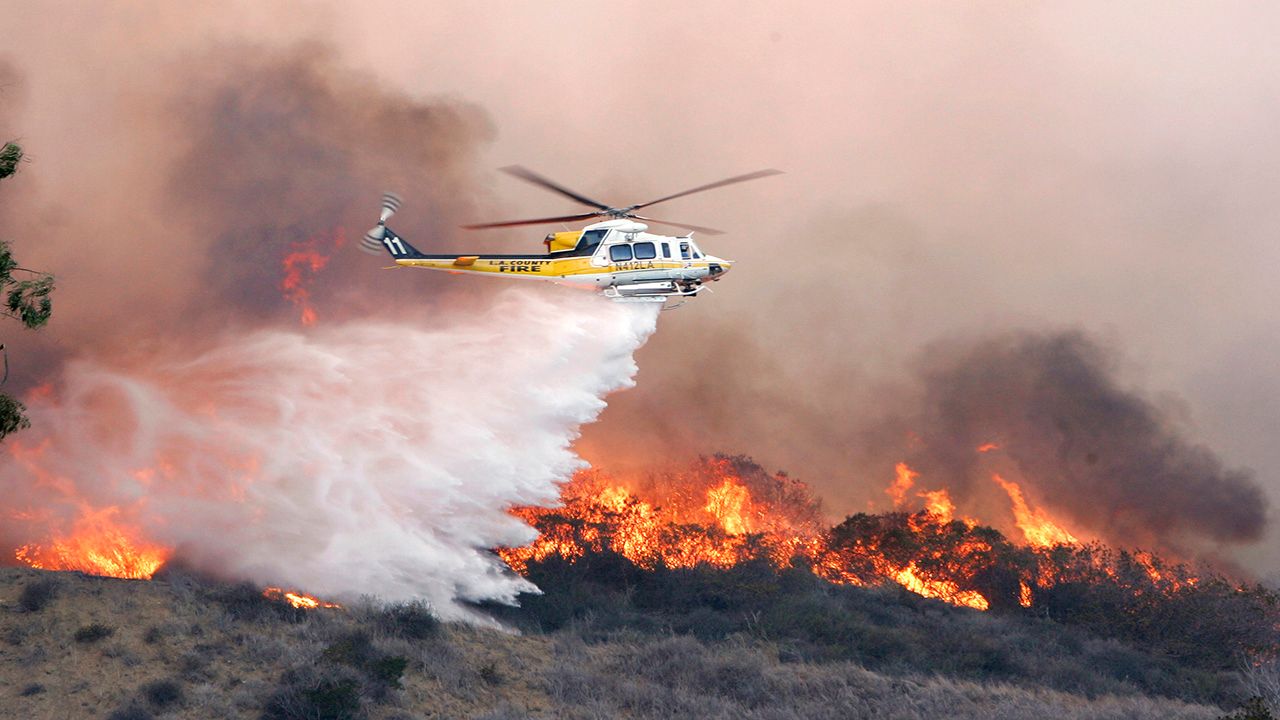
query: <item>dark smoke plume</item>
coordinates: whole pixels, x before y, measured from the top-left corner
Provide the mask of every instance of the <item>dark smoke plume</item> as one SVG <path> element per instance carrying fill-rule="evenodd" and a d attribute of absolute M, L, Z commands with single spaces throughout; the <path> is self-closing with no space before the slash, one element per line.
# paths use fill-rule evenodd
<path fill-rule="evenodd" d="M 1039 500 L 1111 541 L 1146 544 L 1198 539 L 1238 543 L 1258 539 L 1266 528 L 1267 499 L 1249 471 L 1227 467 L 1211 450 L 1185 437 L 1176 424 L 1151 402 L 1116 383 L 1106 351 L 1080 332 L 1045 333 L 1019 332 L 975 341 L 930 348 L 920 369 L 923 386 L 920 415 L 909 422 L 923 447 L 912 456 L 923 476 L 938 480 L 965 495 L 990 486 L 990 464 L 974 448 L 995 442 Z"/>
<path fill-rule="evenodd" d="M 168 186 L 175 202 L 187 205 L 204 235 L 214 240 L 207 249 L 203 288 L 194 300 L 230 303 L 245 314 L 258 315 L 280 308 L 280 260 L 291 247 L 317 237 L 324 253 L 341 244 L 347 253 L 376 217 L 378 194 L 386 189 L 408 194 L 407 211 L 394 222 L 420 246 L 434 246 L 466 217 L 474 216 L 476 149 L 490 140 L 494 132 L 486 115 L 474 105 L 443 100 L 419 100 L 381 88 L 375 80 L 344 68 L 327 45 L 305 43 L 282 49 L 247 47 L 215 51 L 194 66 L 173 110 L 178 123 L 191 138 L 190 147 L 176 160 Z M 352 254 L 325 271 L 324 282 L 314 284 L 318 302 L 343 297 L 343 306 L 328 308 L 339 313 L 385 306 L 385 283 L 370 288 L 367 258 Z"/>
<path fill-rule="evenodd" d="M 380 271 L 386 261 L 357 253 L 354 243 L 376 221 L 380 192 L 394 189 L 406 195 L 406 209 L 393 223 L 423 249 L 447 244 L 461 217 L 474 217 L 480 167 L 475 156 L 495 135 L 486 113 L 473 104 L 441 98 L 409 96 L 347 66 L 326 43 L 308 42 L 276 47 L 243 42 L 212 45 L 137 77 L 128 96 L 102 100 L 100 122 L 119 131 L 82 158 L 76 194 L 38 195 L 47 166 L 39 160 L 66 150 L 35 146 L 22 188 L 6 189 L 0 219 L 25 263 L 54 272 L 60 280 L 53 323 L 44 336 L 24 340 L 12 381 L 22 388 L 42 382 L 72 354 L 119 357 L 135 353 L 144 358 L 158 339 L 198 339 L 253 327 L 299 325 L 299 306 L 282 291 L 282 268 L 289 254 L 303 252 L 322 258 L 318 265 L 298 262 L 309 305 L 327 322 L 355 317 L 393 318 L 413 314 L 447 294 L 474 292 L 458 283 L 424 283 L 412 273 Z M 4 132 L 28 122 L 19 116 L 5 119 Z"/>

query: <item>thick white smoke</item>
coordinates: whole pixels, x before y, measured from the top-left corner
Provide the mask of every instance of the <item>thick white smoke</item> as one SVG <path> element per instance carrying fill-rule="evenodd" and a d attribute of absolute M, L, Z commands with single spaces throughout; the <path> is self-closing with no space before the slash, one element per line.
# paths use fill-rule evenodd
<path fill-rule="evenodd" d="M 28 399 L 33 428 L 19 435 L 0 471 L 0 487 L 20 502 L 15 541 L 40 542 L 68 529 L 87 508 L 120 507 L 119 521 L 134 524 L 147 539 L 176 548 L 177 557 L 200 568 L 260 583 L 296 587 L 321 596 L 375 595 L 391 601 L 425 597 L 444 617 L 464 615 L 456 599 L 509 601 L 532 586 L 506 570 L 485 548 L 529 542 L 535 532 L 504 512 L 509 505 L 546 503 L 557 498 L 557 483 L 584 464 L 569 447 L 583 425 L 598 417 L 608 393 L 633 385 L 634 353 L 656 327 L 656 307 L 610 303 L 588 294 L 511 291 L 482 312 L 458 312 L 432 330 L 406 324 L 355 322 L 301 332 L 270 330 L 234 338 L 194 357 L 169 354 L 130 371 L 87 362 L 70 363 L 56 391 Z"/>

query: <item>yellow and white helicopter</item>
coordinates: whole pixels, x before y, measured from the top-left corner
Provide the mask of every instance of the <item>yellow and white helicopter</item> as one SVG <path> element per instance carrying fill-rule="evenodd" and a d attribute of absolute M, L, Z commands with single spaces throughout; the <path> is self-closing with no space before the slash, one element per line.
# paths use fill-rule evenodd
<path fill-rule="evenodd" d="M 673 199 L 733 184 L 781 173 L 771 169 L 732 177 L 644 203 L 616 208 L 583 196 L 522 167 L 510 166 L 502 171 L 592 207 L 593 211 L 561 216 L 463 226 L 468 229 L 477 229 L 571 222 L 596 217 L 607 218 L 578 230 L 548 234 L 543 241 L 546 254 L 426 254 L 418 251 L 385 224 L 400 207 L 401 199 L 393 193 L 384 194 L 379 223 L 364 236 L 360 248 L 371 253 L 389 252 L 397 266 L 419 267 L 456 273 L 476 273 L 502 277 L 538 279 L 596 289 L 613 300 L 634 302 L 663 302 L 671 296 L 688 297 L 700 293 L 708 281 L 717 281 L 731 269 L 733 262 L 703 252 L 692 238 L 692 232 L 679 236 L 650 235 L 647 223 L 679 227 L 708 234 L 721 234 L 715 229 L 639 216 L 634 211 Z"/>

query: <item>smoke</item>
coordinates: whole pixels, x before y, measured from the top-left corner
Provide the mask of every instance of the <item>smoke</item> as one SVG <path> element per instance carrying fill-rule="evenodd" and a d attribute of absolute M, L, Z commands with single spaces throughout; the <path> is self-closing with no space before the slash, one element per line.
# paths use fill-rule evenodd
<path fill-rule="evenodd" d="M 98 122 L 112 142 L 59 135 L 60 144 L 37 136 L 25 142 L 33 158 L 22 177 L 6 183 L 0 214 L 23 265 L 54 271 L 59 280 L 54 322 L 48 335 L 17 337 L 10 342 L 17 358 L 14 381 L 30 387 L 72 353 L 108 357 L 134 352 L 160 335 L 199 338 L 234 325 L 242 329 L 296 324 L 304 313 L 326 321 L 357 317 L 402 317 L 416 310 L 394 301 L 411 294 L 428 306 L 475 291 L 456 283 L 425 283 L 411 273 L 378 274 L 384 263 L 355 252 L 355 240 L 377 220 L 379 193 L 394 189 L 406 195 L 406 206 L 394 225 L 424 250 L 448 242 L 462 217 L 475 217 L 477 154 L 495 134 L 488 116 L 474 104 L 442 97 L 413 97 L 343 63 L 331 45 L 315 41 L 268 45 L 242 40 L 201 46 L 135 72 L 125 94 L 75 87 L 94 101 Z M 298 291 L 282 295 L 282 272 L 288 257 L 304 252 Z M 41 124 L 15 115 L 0 130 Z M 41 88 L 33 79 L 19 86 L 28 95 Z M 47 182 L 55 191 L 38 192 Z"/>
<path fill-rule="evenodd" d="M 1133 365 L 1100 367 L 1100 384 L 1145 405 L 1156 429 L 1139 446 L 1176 439 L 1178 459 L 1209 445 L 1224 459 L 1190 464 L 1214 491 L 1250 486 L 1241 473 L 1212 469 L 1247 464 L 1274 495 L 1280 451 L 1273 441 L 1280 391 L 1271 368 L 1280 341 L 1274 321 L 1277 214 L 1274 207 L 1280 109 L 1270 7 L 1134 12 L 1076 5 L 934 8 L 927 19 L 909 8 L 854 3 L 785 13 L 720 1 L 663 14 L 582 2 L 550 15 L 537 6 L 485 10 L 377 3 L 316 5 L 304 14 L 269 3 L 171 9 L 162 4 L 56 14 L 17 5 L 6 10 L 13 84 L 0 91 L 0 136 L 22 138 L 33 161 L 0 188 L 0 225 L 23 263 L 59 276 L 53 323 L 41 336 L 8 333 L 12 391 L 56 379 L 69 357 L 141 368 L 158 345 L 298 325 L 303 308 L 280 293 L 282 261 L 296 251 L 327 257 L 297 264 L 319 327 L 360 318 L 387 321 L 473 309 L 491 285 L 408 272 L 378 273 L 351 245 L 373 220 L 379 192 L 395 188 L 407 199 L 392 225 L 424 250 L 529 248 L 527 231 L 458 238 L 455 222 L 553 214 L 567 208 L 545 193 L 493 176 L 490 168 L 521 162 L 594 197 L 626 204 L 759 167 L 782 167 L 787 176 L 671 202 L 659 216 L 722 227 L 729 236 L 703 239 L 704 249 L 739 261 L 714 294 L 664 317 L 664 330 L 639 353 L 639 387 L 618 397 L 578 445 L 588 459 L 636 464 L 718 451 L 741 452 L 810 481 L 836 514 L 878 503 L 902 447 L 900 430 L 939 436 L 913 358 L 938 337 L 968 337 L 974 348 L 1005 328 L 1077 328 Z M 1183 513 L 1155 531 L 1227 539 L 1226 519 L 1195 519 Z M 1026 473 L 1090 482 L 1091 465 L 1042 457 Z M 1194 431 L 1128 388 L 1137 386 L 1184 398 Z M 1158 515 L 1137 510 L 1086 522 L 1128 535 Z"/>
<path fill-rule="evenodd" d="M 544 504 L 557 497 L 557 484 L 585 464 L 569 448 L 580 427 L 602 411 L 606 394 L 631 385 L 636 367 L 631 355 L 654 329 L 658 312 L 650 306 L 619 305 L 586 295 L 554 300 L 529 292 L 508 292 L 484 310 L 456 314 L 432 328 L 372 321 L 331 325 L 306 334 L 274 328 L 230 337 L 197 354 L 171 349 L 140 367 L 112 367 L 94 362 L 71 362 L 56 390 L 30 400 L 33 429 L 16 440 L 15 461 L 0 466 L 0 482 L 16 516 L 28 518 L 5 529 L 3 541 L 50 544 L 91 511 L 116 506 L 115 520 L 149 540 L 175 547 L 178 559 L 203 570 L 337 597 L 369 593 L 391 600 L 425 597 L 446 617 L 462 615 L 456 599 L 509 601 L 534 587 L 505 570 L 487 548 L 528 543 L 536 534 L 505 512 L 512 504 Z"/>
<path fill-rule="evenodd" d="M 945 486 L 965 499 L 990 491 L 993 463 L 1011 463 L 1039 501 L 1072 519 L 1071 527 L 1086 528 L 1114 543 L 1167 546 L 1198 541 L 1241 542 L 1257 540 L 1265 529 L 1268 502 L 1250 471 L 1230 468 L 1211 450 L 1189 439 L 1175 418 L 1136 392 L 1120 387 L 1114 377 L 1113 361 L 1098 344 L 1079 332 L 1051 333 L 1020 332 L 961 342 L 941 343 L 927 349 L 917 370 L 921 385 L 916 414 L 885 425 L 913 433 L 912 463 L 931 483 Z M 977 447 L 995 443 L 991 453 L 977 453 Z"/>
<path fill-rule="evenodd" d="M 196 308 L 214 306 L 221 315 L 229 305 L 239 317 L 266 317 L 292 309 L 282 306 L 279 284 L 281 256 L 318 238 L 326 255 L 332 246 L 349 247 L 377 218 L 379 192 L 390 189 L 410 194 L 407 210 L 394 224 L 425 249 L 451 237 L 460 222 L 475 215 L 475 152 L 494 135 L 488 116 L 472 104 L 438 98 L 423 101 L 383 89 L 372 77 L 345 68 L 329 45 L 310 42 L 277 49 L 252 46 L 212 50 L 184 72 L 183 87 L 171 99 L 173 120 L 189 134 L 189 142 L 175 158 L 165 184 L 171 205 L 185 208 L 203 245 L 199 289 L 190 299 Z M 314 283 L 311 298 L 325 315 L 376 312 L 380 299 L 390 296 L 385 287 L 369 287 L 369 260 L 347 252 L 348 260 L 323 269 L 323 283 Z"/>

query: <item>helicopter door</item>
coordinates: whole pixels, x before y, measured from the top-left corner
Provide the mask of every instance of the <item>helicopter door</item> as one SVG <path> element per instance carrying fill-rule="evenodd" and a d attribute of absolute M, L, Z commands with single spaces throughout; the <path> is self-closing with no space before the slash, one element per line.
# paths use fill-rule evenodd
<path fill-rule="evenodd" d="M 591 259 L 591 265 L 598 267 L 602 267 L 609 264 L 609 245 L 603 242 L 608 233 L 607 229 L 600 231 L 601 235 L 597 240 L 597 244 Z"/>
<path fill-rule="evenodd" d="M 691 259 L 691 254 L 690 243 L 686 241 L 682 241 L 680 244 L 680 249 L 681 259 L 686 261 Z"/>

